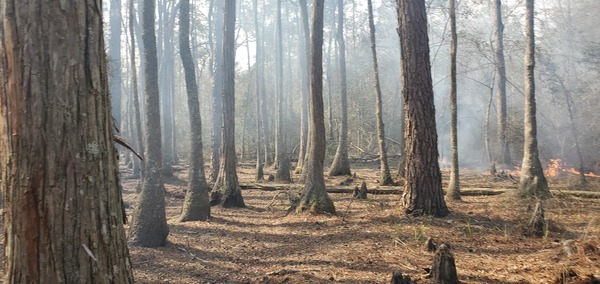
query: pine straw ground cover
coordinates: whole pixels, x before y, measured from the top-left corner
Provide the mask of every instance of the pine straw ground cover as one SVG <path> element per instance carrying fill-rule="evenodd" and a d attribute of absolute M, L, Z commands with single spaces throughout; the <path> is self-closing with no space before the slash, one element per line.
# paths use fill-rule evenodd
<path fill-rule="evenodd" d="M 492 196 L 465 196 L 462 201 L 448 203 L 452 213 L 444 218 L 402 216 L 399 195 L 369 195 L 368 200 L 354 200 L 349 193 L 331 193 L 337 209 L 337 216 L 288 214 L 288 194 L 257 189 L 242 190 L 247 209 L 225 209 L 214 206 L 210 221 L 181 223 L 177 221 L 186 187 L 186 170 L 180 169 L 174 178 L 166 181 L 167 199 L 167 215 L 170 231 L 168 246 L 161 248 L 130 248 L 136 281 L 140 283 L 389 283 L 393 270 L 399 270 L 424 283 L 434 255 L 423 250 L 424 241 L 430 237 L 437 243 L 451 244 L 460 280 L 465 283 L 570 283 L 565 275 L 563 282 L 556 282 L 562 273 L 583 277 L 590 274 L 600 276 L 600 199 L 586 199 L 564 195 L 544 202 L 549 225 L 544 238 L 524 237 L 521 232 L 531 213 L 526 211 L 530 202 L 518 200 L 509 193 Z M 463 187 L 514 187 L 510 181 L 495 180 L 483 174 L 472 171 L 464 173 Z M 367 168 L 357 170 L 357 178 L 352 181 L 352 186 L 365 180 L 370 189 L 376 187 L 377 170 Z M 130 215 L 135 204 L 135 180 L 124 179 L 125 201 Z M 252 184 L 253 168 L 241 167 L 238 173 L 242 184 Z M 348 178 L 327 178 L 328 185 L 336 186 Z M 296 194 L 300 185 L 283 185 L 289 193 Z M 599 180 L 595 180 L 591 188 L 598 190 Z M 568 246 L 572 248 L 568 255 L 564 248 Z"/>

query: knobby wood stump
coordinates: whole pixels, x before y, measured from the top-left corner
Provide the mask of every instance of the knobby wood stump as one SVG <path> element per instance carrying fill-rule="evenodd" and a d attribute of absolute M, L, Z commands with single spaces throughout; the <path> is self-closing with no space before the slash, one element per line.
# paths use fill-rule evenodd
<path fill-rule="evenodd" d="M 411 278 L 407 275 L 405 275 L 403 276 L 401 272 L 397 270 L 393 272 L 393 275 L 391 280 L 391 284 L 415 284 L 415 282 L 412 282 Z"/>
<path fill-rule="evenodd" d="M 441 244 L 438 248 L 434 257 L 431 273 L 431 283 L 438 284 L 456 284 L 460 283 L 458 280 L 454 257 L 450 251 L 450 247 L 446 244 Z"/>
<path fill-rule="evenodd" d="M 360 189 L 357 187 L 355 187 L 353 195 L 354 198 L 359 199 L 367 199 L 367 189 L 366 182 L 364 181 L 362 181 L 360 188 Z"/>

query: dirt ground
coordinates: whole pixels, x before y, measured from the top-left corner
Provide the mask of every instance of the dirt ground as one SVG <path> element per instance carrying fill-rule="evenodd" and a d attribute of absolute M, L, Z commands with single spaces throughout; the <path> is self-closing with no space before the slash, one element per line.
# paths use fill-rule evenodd
<path fill-rule="evenodd" d="M 546 217 L 549 221 L 545 237 L 539 238 L 522 236 L 522 228 L 531 216 L 527 206 L 534 202 L 517 200 L 510 191 L 517 186 L 510 179 L 494 178 L 481 171 L 463 170 L 461 174 L 463 189 L 509 189 L 508 193 L 491 196 L 464 196 L 461 202 L 449 201 L 448 205 L 452 213 L 444 218 L 403 216 L 399 195 L 369 195 L 367 200 L 354 200 L 349 193 L 331 193 L 338 215 L 286 215 L 289 204 L 286 192 L 294 194 L 300 190 L 300 185 L 294 184 L 284 185 L 287 190 L 269 191 L 258 189 L 247 189 L 242 192 L 247 208 L 235 209 L 212 208 L 212 218 L 205 222 L 193 222 L 181 223 L 177 221 L 186 188 L 186 170 L 182 166 L 175 174 L 175 178 L 166 180 L 167 200 L 167 217 L 170 229 L 168 246 L 161 248 L 130 248 L 136 282 L 142 283 L 389 283 L 393 270 L 399 270 L 426 284 L 427 271 L 431 266 L 433 254 L 424 251 L 423 244 L 429 236 L 437 243 L 450 243 L 455 259 L 459 278 L 463 283 L 568 283 L 591 274 L 600 277 L 600 199 L 580 198 L 564 194 L 573 178 L 567 174 L 551 179 L 551 188 L 561 190 L 556 197 L 545 202 Z M 356 178 L 349 183 L 353 186 L 365 180 L 369 189 L 377 188 L 377 163 L 355 166 Z M 136 202 L 135 185 L 138 180 L 128 179 L 128 173 L 122 173 L 128 215 L 132 213 Z M 239 170 L 240 184 L 245 185 L 253 184 L 253 167 L 242 165 Z M 590 178 L 591 184 L 587 190 L 600 191 L 600 178 Z M 337 186 L 348 177 L 326 178 L 327 185 Z"/>

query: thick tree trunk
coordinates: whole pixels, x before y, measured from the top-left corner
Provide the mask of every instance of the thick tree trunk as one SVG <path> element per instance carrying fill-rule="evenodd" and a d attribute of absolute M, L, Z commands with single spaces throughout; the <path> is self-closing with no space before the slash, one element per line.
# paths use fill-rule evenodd
<path fill-rule="evenodd" d="M 183 209 L 180 217 L 180 221 L 192 221 L 207 220 L 210 216 L 210 207 L 208 193 L 210 189 L 205 179 L 202 143 L 201 122 L 198 93 L 194 63 L 189 42 L 190 8 L 189 0 L 181 0 L 180 5 L 179 32 L 179 46 L 182 63 L 184 70 L 187 95 L 187 101 L 190 119 L 190 146 L 191 144 L 188 180 L 188 187 L 183 204 Z"/>
<path fill-rule="evenodd" d="M 300 202 L 296 208 L 297 212 L 307 211 L 317 213 L 326 213 L 335 214 L 335 208 L 333 203 L 326 191 L 325 183 L 323 173 L 323 166 L 325 154 L 325 132 L 322 88 L 323 90 L 322 73 L 323 19 L 324 0 L 313 0 L 312 33 L 311 43 L 310 72 L 310 117 L 309 136 L 311 140 L 307 152 L 306 175 L 305 182 Z"/>
<path fill-rule="evenodd" d="M 457 46 L 456 15 L 456 0 L 449 0 L 450 20 L 451 31 L 450 70 L 451 81 L 450 92 L 451 127 L 451 167 L 450 178 L 448 186 L 447 195 L 452 199 L 457 200 L 461 200 L 460 193 L 459 168 L 458 153 L 457 128 L 457 79 L 456 68 Z"/>
<path fill-rule="evenodd" d="M 277 6 L 276 37 L 276 71 L 277 105 L 277 126 L 276 143 L 277 147 L 276 152 L 277 170 L 274 178 L 278 181 L 288 182 L 291 181 L 290 172 L 290 161 L 285 141 L 284 124 L 284 110 L 283 71 L 283 47 L 282 38 L 281 15 L 281 0 L 277 0 Z"/>
<path fill-rule="evenodd" d="M 154 30 L 155 18 L 155 0 L 144 0 L 142 10 L 142 23 L 144 48 L 145 92 L 146 110 L 145 133 L 145 173 L 142 183 L 141 191 L 133 215 L 133 220 L 129 230 L 129 243 L 135 246 L 152 247 L 165 246 L 169 230 L 166 220 L 165 203 L 165 193 L 161 173 L 162 169 L 161 164 L 162 157 L 161 148 L 161 137 L 158 74 L 158 67 L 156 47 L 156 38 Z"/>
<path fill-rule="evenodd" d="M 334 159 L 328 174 L 331 176 L 351 175 L 350 164 L 348 157 L 348 132 L 347 109 L 347 94 L 346 71 L 345 44 L 343 32 L 344 30 L 343 26 L 344 18 L 344 7 L 343 0 L 338 0 L 338 15 L 337 38 L 339 49 L 340 81 L 341 118 L 341 129 L 340 129 L 338 145 Z"/>
<path fill-rule="evenodd" d="M 510 151 L 506 135 L 507 115 L 506 88 L 506 73 L 503 43 L 503 33 L 504 27 L 502 19 L 502 0 L 495 0 L 494 6 L 495 16 L 495 32 L 496 36 L 495 49 L 495 65 L 497 76 L 496 75 L 497 83 L 497 120 L 498 142 L 500 149 L 500 154 L 497 158 L 498 162 L 510 165 L 511 161 Z"/>
<path fill-rule="evenodd" d="M 61 2 L 41 0 L 37 1 L 2 1 L 0 15 L 0 144 L 2 177 L 4 267 L 2 283 L 133 283 L 123 223 L 126 219 L 119 186 L 117 156 L 113 140 L 113 122 L 107 77 L 108 72 L 102 28 L 102 9 L 97 1 L 79 1 Z"/>
<path fill-rule="evenodd" d="M 535 79 L 534 75 L 535 61 L 535 46 L 534 41 L 535 37 L 534 30 L 534 0 L 526 0 L 526 29 L 525 64 L 525 106 L 524 129 L 524 152 L 519 189 L 519 194 L 524 197 L 539 197 L 544 198 L 550 196 L 548 186 L 539 157 L 537 138 L 536 103 L 535 100 Z"/>
<path fill-rule="evenodd" d="M 376 113 L 377 125 L 378 141 L 380 157 L 380 185 L 390 185 L 394 184 L 391 174 L 387 157 L 387 152 L 385 140 L 385 129 L 383 119 L 382 95 L 379 77 L 379 72 L 376 48 L 375 25 L 374 25 L 372 1 L 368 0 L 369 25 L 372 56 L 374 72 L 374 77 L 376 96 Z"/>
<path fill-rule="evenodd" d="M 245 207 L 244 201 L 242 197 L 237 175 L 236 168 L 235 137 L 235 32 L 236 9 L 235 0 L 225 0 L 224 9 L 223 48 L 223 94 L 222 92 L 223 105 L 222 109 L 223 129 L 222 149 L 221 153 L 219 171 L 214 187 L 216 193 L 214 203 L 218 201 L 224 207 Z"/>
<path fill-rule="evenodd" d="M 430 66 L 425 0 L 398 0 L 399 26 L 401 45 L 403 86 L 402 91 L 407 113 L 408 113 L 406 139 L 407 158 L 406 177 L 402 199 L 405 213 L 415 215 L 423 215 L 444 216 L 450 213 L 445 203 L 442 189 L 441 176 L 438 161 L 437 139 L 432 81 Z"/>

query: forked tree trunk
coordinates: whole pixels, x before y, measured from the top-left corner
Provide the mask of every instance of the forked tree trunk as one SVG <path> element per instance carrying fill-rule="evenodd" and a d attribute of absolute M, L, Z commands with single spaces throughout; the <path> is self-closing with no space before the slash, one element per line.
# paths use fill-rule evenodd
<path fill-rule="evenodd" d="M 0 144 L 2 176 L 4 270 L 1 283 L 133 283 L 131 268 L 123 225 L 125 218 L 118 177 L 118 162 L 113 140 L 113 121 L 107 79 L 107 66 L 102 28 L 102 9 L 97 1 L 79 1 L 61 2 L 41 0 L 37 1 L 3 1 L 0 13 L 0 128 Z"/>
<path fill-rule="evenodd" d="M 343 0 L 338 0 L 338 15 L 337 38 L 339 49 L 340 82 L 341 117 L 341 127 L 340 129 L 338 145 L 334 159 L 328 174 L 331 176 L 351 175 L 350 164 L 348 157 L 348 132 L 347 109 L 347 93 L 346 70 L 345 45 L 343 32 L 344 30 L 343 26 L 344 18 L 344 7 Z"/>
<path fill-rule="evenodd" d="M 407 123 L 406 149 L 407 156 L 406 179 L 404 187 L 403 202 L 405 213 L 415 215 L 423 215 L 444 216 L 450 213 L 445 203 L 442 189 L 441 176 L 438 160 L 437 138 L 432 81 L 430 66 L 425 0 L 398 0 L 398 17 L 401 42 L 403 95 L 408 116 Z"/>
<path fill-rule="evenodd" d="M 142 10 L 142 23 L 144 48 L 145 92 L 146 113 L 145 130 L 145 168 L 146 172 L 142 181 L 141 191 L 138 197 L 138 201 L 133 214 L 133 220 L 129 230 L 129 243 L 135 246 L 152 247 L 165 246 L 169 231 L 166 219 L 165 204 L 165 193 L 161 173 L 162 169 L 160 113 L 158 78 L 158 68 L 156 46 L 156 38 L 154 30 L 155 20 L 155 0 L 144 0 Z"/>
<path fill-rule="evenodd" d="M 371 48 L 374 72 L 374 76 L 376 96 L 376 113 L 377 125 L 378 141 L 380 157 L 380 185 L 390 185 L 394 184 L 390 171 L 387 156 L 387 152 L 385 140 L 385 129 L 383 119 L 383 114 L 382 97 L 379 76 L 379 72 L 376 48 L 375 25 L 374 25 L 372 1 L 368 0 L 367 5 L 368 3 L 369 24 Z"/>
<path fill-rule="evenodd" d="M 278 181 L 287 182 L 291 181 L 290 172 L 290 161 L 285 141 L 284 126 L 284 110 L 283 71 L 283 47 L 282 38 L 281 15 L 281 0 L 277 0 L 276 41 L 276 73 L 277 113 L 276 154 L 277 170 L 274 178 Z"/>
<path fill-rule="evenodd" d="M 461 200 L 460 192 L 459 169 L 458 153 L 457 130 L 457 79 L 456 68 L 457 46 L 456 15 L 456 0 L 449 0 L 451 35 L 451 44 L 450 57 L 451 61 L 450 66 L 451 85 L 450 92 L 451 127 L 451 167 L 450 178 L 448 186 L 447 195 L 452 199 L 457 200 Z"/>
<path fill-rule="evenodd" d="M 191 144 L 188 178 L 188 186 L 183 205 L 180 221 L 206 221 L 210 216 L 210 207 L 208 193 L 210 189 L 205 179 L 203 153 L 202 145 L 201 120 L 195 69 L 189 41 L 190 11 L 190 7 L 189 0 L 180 0 L 179 35 L 179 46 L 182 63 L 184 69 L 187 97 L 187 101 L 190 119 L 190 146 Z"/>
<path fill-rule="evenodd" d="M 526 0 L 526 23 L 525 70 L 525 106 L 524 129 L 524 155 L 522 165 L 521 176 L 519 186 L 519 194 L 523 197 L 538 197 L 543 198 L 550 197 L 548 186 L 539 157 L 537 138 L 536 105 L 535 98 L 535 85 L 534 70 L 535 66 L 534 23 L 534 0 Z"/>
<path fill-rule="evenodd" d="M 311 43 L 310 72 L 310 117 L 309 136 L 311 140 L 307 151 L 306 176 L 303 190 L 300 201 L 296 208 L 297 212 L 307 211 L 317 213 L 328 213 L 335 214 L 335 208 L 333 203 L 326 191 L 325 183 L 323 173 L 323 166 L 325 154 L 325 132 L 322 87 L 323 86 L 322 77 L 323 14 L 324 6 L 324 0 L 313 0 L 312 33 Z"/>
<path fill-rule="evenodd" d="M 224 207 L 245 207 L 238 181 L 236 166 L 235 137 L 235 30 L 236 8 L 235 0 L 225 0 L 224 9 L 223 50 L 223 92 L 222 96 L 223 102 L 222 112 L 223 122 L 223 131 L 222 148 L 220 160 L 219 172 L 213 189 L 216 193 L 214 203 L 218 202 Z"/>

